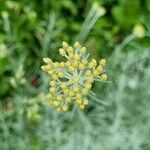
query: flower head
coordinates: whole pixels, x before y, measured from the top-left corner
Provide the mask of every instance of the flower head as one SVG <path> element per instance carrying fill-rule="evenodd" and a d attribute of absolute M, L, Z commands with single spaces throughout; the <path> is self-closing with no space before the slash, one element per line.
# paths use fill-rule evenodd
<path fill-rule="evenodd" d="M 68 43 L 64 42 L 63 41 L 62 46 L 59 50 L 60 55 L 64 56 L 67 60 L 66 62 L 54 62 L 49 58 L 44 58 L 45 65 L 41 67 L 43 71 L 47 72 L 50 76 L 51 80 L 50 81 L 50 88 L 47 97 L 49 105 L 55 107 L 57 111 L 67 111 L 71 103 L 75 103 L 82 109 L 84 109 L 87 104 L 89 103 L 86 97 L 92 87 L 92 83 L 93 83 L 95 79 L 106 80 L 107 80 L 107 76 L 104 69 L 106 64 L 106 60 L 104 59 L 100 60 L 99 63 L 94 59 L 90 61 L 88 61 L 89 55 L 86 51 L 86 48 L 81 46 L 79 42 L 75 42 L 73 47 L 69 46 Z"/>

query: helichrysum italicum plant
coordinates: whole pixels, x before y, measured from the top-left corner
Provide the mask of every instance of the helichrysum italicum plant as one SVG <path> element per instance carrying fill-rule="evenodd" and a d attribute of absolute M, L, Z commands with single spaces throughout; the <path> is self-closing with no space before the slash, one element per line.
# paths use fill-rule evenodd
<path fill-rule="evenodd" d="M 67 60 L 66 62 L 54 62 L 49 58 L 44 58 L 43 61 L 47 64 L 41 67 L 43 71 L 47 72 L 50 76 L 51 80 L 50 81 L 50 88 L 47 97 L 49 105 L 55 107 L 57 111 L 67 111 L 71 103 L 75 103 L 82 109 L 84 109 L 86 105 L 90 102 L 86 98 L 92 87 L 92 83 L 96 80 L 107 80 L 107 75 L 105 72 L 106 59 L 101 59 L 98 63 L 94 58 L 90 61 L 88 61 L 89 55 L 86 51 L 86 48 L 81 46 L 79 42 L 75 42 L 73 47 L 69 46 L 68 43 L 64 42 L 63 41 L 62 46 L 59 50 L 60 55 L 64 56 Z"/>

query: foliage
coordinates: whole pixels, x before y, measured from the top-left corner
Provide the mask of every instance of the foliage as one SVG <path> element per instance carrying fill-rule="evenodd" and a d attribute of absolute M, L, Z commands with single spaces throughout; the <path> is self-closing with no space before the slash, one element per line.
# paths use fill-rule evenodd
<path fill-rule="evenodd" d="M 38 1 L 36 0 L 28 1 L 24 0 L 20 1 L 0 0 L 0 150 L 26 149 L 39 150 L 45 149 L 60 150 L 72 149 L 93 150 L 101 149 L 108 150 L 114 150 L 118 149 L 125 150 L 146 150 L 150 149 L 149 138 L 150 140 L 150 112 L 149 110 L 150 104 L 149 100 L 150 96 L 149 88 L 150 82 L 150 45 L 149 41 L 150 33 L 150 4 L 149 0 L 99 0 L 91 1 L 77 0 L 73 1 L 65 0 L 59 0 L 55 1 L 49 0 Z M 73 44 L 77 39 L 86 46 L 89 53 L 98 60 L 105 57 L 108 62 L 107 70 L 109 82 L 94 83 L 92 90 L 96 95 L 89 96 L 89 106 L 83 111 L 75 107 L 67 112 L 59 113 L 47 105 L 45 95 L 48 91 L 49 78 L 40 69 L 43 57 L 49 57 L 56 61 L 62 61 L 58 54 L 58 48 L 63 40 Z M 104 16 L 98 15 L 100 5 L 105 8 L 106 12 Z M 143 30 L 133 30 L 133 27 L 139 23 Z M 134 32 L 142 32 L 143 36 L 139 37 Z"/>

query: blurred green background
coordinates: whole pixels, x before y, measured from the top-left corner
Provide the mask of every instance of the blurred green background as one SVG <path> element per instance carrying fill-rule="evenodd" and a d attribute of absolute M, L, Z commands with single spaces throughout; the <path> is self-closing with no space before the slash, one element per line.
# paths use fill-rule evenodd
<path fill-rule="evenodd" d="M 150 0 L 47 0 L 0 0 L 0 150 L 150 150 L 150 54 Z M 89 54 L 97 59 L 106 58 L 108 62 L 107 68 L 108 78 L 109 82 L 105 83 L 102 82 L 94 83 L 92 90 L 96 95 L 96 97 L 92 97 L 88 106 L 84 111 L 77 109 L 72 109 L 64 113 L 59 113 L 45 103 L 45 96 L 48 91 L 49 77 L 41 71 L 42 57 L 49 57 L 56 61 L 63 60 L 58 53 L 58 49 L 63 41 L 73 44 L 77 40 L 87 47 Z M 104 16 L 101 16 L 101 7 L 105 8 L 106 12 Z"/>

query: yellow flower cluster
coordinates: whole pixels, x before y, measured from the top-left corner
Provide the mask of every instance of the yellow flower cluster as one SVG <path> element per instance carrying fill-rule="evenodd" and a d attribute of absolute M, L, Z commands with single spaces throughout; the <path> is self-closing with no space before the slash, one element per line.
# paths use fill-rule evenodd
<path fill-rule="evenodd" d="M 58 112 L 65 111 L 69 110 L 68 109 L 70 104 L 74 102 L 75 103 L 82 109 L 84 109 L 87 104 L 89 103 L 86 97 L 91 88 L 93 83 L 95 79 L 107 80 L 107 74 L 106 74 L 104 69 L 106 64 L 106 60 L 104 59 L 100 60 L 99 63 L 94 59 L 92 59 L 89 63 L 88 59 L 89 55 L 86 51 L 86 48 L 81 46 L 79 42 L 75 42 L 73 47 L 69 46 L 68 43 L 64 42 L 63 41 L 62 46 L 59 50 L 60 55 L 66 57 L 67 61 L 65 62 L 54 62 L 49 58 L 44 58 L 43 61 L 47 64 L 41 67 L 43 71 L 47 72 L 50 76 L 51 77 L 50 84 L 49 94 L 47 96 L 48 101 L 49 105 L 55 107 Z"/>

